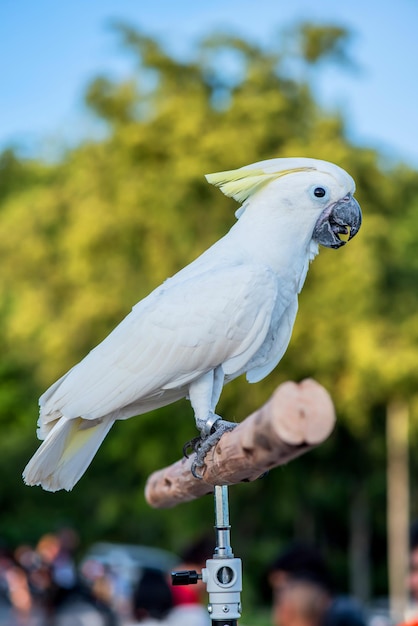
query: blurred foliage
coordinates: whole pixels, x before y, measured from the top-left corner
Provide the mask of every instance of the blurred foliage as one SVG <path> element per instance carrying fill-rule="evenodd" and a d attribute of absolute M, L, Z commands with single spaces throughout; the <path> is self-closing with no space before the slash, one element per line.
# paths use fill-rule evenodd
<path fill-rule="evenodd" d="M 335 401 L 339 417 L 337 429 L 326 445 L 289 465 L 272 472 L 263 480 L 231 489 L 234 551 L 242 557 L 255 601 L 262 570 L 275 553 L 292 538 L 313 538 L 329 556 L 340 588 L 347 586 L 347 552 L 350 539 L 349 508 L 359 486 L 369 497 L 375 594 L 385 593 L 385 405 L 396 396 L 410 403 L 413 419 L 412 432 L 416 434 L 418 351 L 417 261 L 415 255 L 418 232 L 418 173 L 404 165 L 385 164 L 375 150 L 356 147 L 349 140 L 340 114 L 320 109 L 308 82 L 288 76 L 284 46 L 267 50 L 228 34 L 218 34 L 201 41 L 192 60 L 181 62 L 166 52 L 157 41 L 120 23 L 115 30 L 135 62 L 130 80 L 115 82 L 104 75 L 93 80 L 86 93 L 86 103 L 107 126 L 107 138 L 99 142 L 86 141 L 54 164 L 23 160 L 11 150 L 0 155 L 0 310 L 2 359 L 0 366 L 0 466 L 2 470 L 0 536 L 11 542 L 36 540 L 39 534 L 63 523 L 75 525 L 85 542 L 102 539 L 147 543 L 175 550 L 212 525 L 213 507 L 211 497 L 168 511 L 151 511 L 144 501 L 143 488 L 149 473 L 179 458 L 183 443 L 195 434 L 191 409 L 186 401 L 144 416 L 116 424 L 84 478 L 71 493 L 50 494 L 23 486 L 19 473 L 38 444 L 34 438 L 38 395 L 102 339 L 140 298 L 203 251 L 233 224 L 236 205 L 205 182 L 202 174 L 237 167 L 266 158 L 297 155 L 332 160 L 347 169 L 358 183 L 357 197 L 365 212 L 362 232 L 342 251 L 322 250 L 311 269 L 300 299 L 300 309 L 289 350 L 275 372 L 256 386 L 239 379 L 225 388 L 218 411 L 229 419 L 240 420 L 263 403 L 281 381 L 311 376 L 327 387 Z M 301 25 L 296 39 L 302 64 L 344 60 L 349 33 L 340 27 Z"/>
<path fill-rule="evenodd" d="M 297 27 L 295 34 L 299 49 L 301 50 L 303 58 L 308 64 L 316 64 L 321 60 L 327 61 L 331 60 L 340 64 L 349 64 L 351 63 L 347 54 L 347 47 L 351 39 L 352 33 L 344 27 L 333 25 L 320 25 L 308 23 L 303 23 Z"/>

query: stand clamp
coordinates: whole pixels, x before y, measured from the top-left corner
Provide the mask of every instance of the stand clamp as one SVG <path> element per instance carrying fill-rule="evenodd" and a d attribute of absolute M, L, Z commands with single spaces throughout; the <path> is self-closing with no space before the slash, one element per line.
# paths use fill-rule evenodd
<path fill-rule="evenodd" d="M 237 621 L 241 614 L 241 603 L 240 594 L 242 590 L 242 566 L 241 559 L 234 557 L 230 543 L 230 534 L 228 496 L 228 486 L 215 486 L 215 528 L 217 543 L 213 558 L 206 561 L 206 565 L 201 574 L 191 570 L 172 573 L 172 585 L 196 584 L 200 578 L 206 585 L 209 596 L 208 610 L 213 626 L 237 626 Z"/>

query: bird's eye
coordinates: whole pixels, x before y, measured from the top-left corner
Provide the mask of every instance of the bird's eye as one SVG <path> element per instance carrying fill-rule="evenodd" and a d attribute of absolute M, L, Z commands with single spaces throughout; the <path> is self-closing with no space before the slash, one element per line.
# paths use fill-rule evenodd
<path fill-rule="evenodd" d="M 316 187 L 313 192 L 315 196 L 315 197 L 320 198 L 324 197 L 326 194 L 326 190 L 322 187 Z"/>

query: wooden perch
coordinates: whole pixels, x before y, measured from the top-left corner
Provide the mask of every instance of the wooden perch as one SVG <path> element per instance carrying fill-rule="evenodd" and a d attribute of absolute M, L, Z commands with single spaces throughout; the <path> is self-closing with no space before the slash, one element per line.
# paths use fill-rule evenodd
<path fill-rule="evenodd" d="M 225 433 L 213 449 L 206 455 L 204 467 L 200 469 L 202 480 L 194 478 L 191 471 L 194 454 L 152 474 L 148 479 L 145 490 L 146 501 L 154 508 L 168 508 L 212 492 L 215 485 L 228 485 L 255 480 L 268 470 L 276 466 L 284 464 L 315 447 L 328 438 L 332 431 L 335 423 L 335 413 L 332 401 L 327 391 L 313 379 L 306 379 L 300 383 L 286 382 L 278 387 L 267 403 L 243 421 L 233 430 Z"/>

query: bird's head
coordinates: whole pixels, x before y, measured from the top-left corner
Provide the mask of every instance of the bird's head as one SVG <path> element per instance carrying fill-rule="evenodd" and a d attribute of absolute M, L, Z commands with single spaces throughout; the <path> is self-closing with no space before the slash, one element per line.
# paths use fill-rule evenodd
<path fill-rule="evenodd" d="M 297 211 L 298 217 L 309 227 L 312 239 L 325 247 L 338 248 L 354 237 L 361 227 L 362 217 L 360 206 L 354 197 L 355 183 L 351 176 L 343 169 L 332 163 L 315 159 L 294 157 L 296 158 L 278 158 L 260 162 L 234 170 L 206 175 L 208 182 L 219 187 L 225 195 L 232 197 L 243 204 L 237 212 L 237 218 L 241 215 L 252 200 L 258 199 L 264 204 L 280 198 L 280 209 L 288 214 Z"/>

